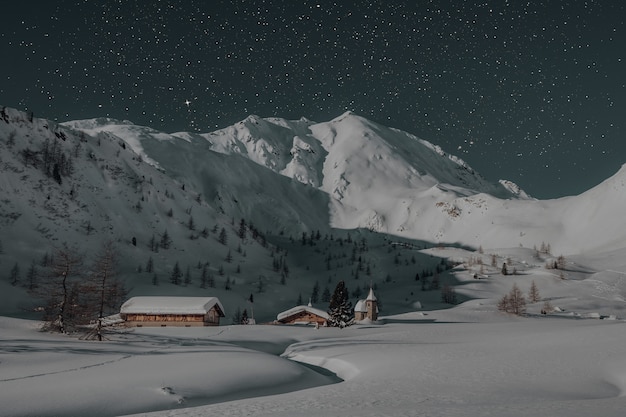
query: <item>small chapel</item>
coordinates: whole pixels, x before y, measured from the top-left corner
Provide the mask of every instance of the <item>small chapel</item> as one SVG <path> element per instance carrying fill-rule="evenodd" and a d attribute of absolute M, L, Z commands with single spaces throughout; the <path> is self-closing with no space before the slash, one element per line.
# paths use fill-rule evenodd
<path fill-rule="evenodd" d="M 371 287 L 367 298 L 363 300 L 359 300 L 355 305 L 354 311 L 355 315 L 355 321 L 361 321 L 365 320 L 376 321 L 378 318 L 378 305 L 377 300 Z"/>

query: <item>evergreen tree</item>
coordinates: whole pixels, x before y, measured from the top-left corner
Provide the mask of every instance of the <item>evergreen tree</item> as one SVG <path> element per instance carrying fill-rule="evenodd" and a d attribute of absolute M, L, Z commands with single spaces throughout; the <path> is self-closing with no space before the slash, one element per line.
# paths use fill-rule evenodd
<path fill-rule="evenodd" d="M 245 220 L 242 218 L 240 221 L 238 233 L 238 237 L 243 240 L 245 238 L 247 229 Z"/>
<path fill-rule="evenodd" d="M 170 280 L 172 284 L 176 285 L 180 285 L 183 274 L 180 268 L 178 261 L 177 260 L 170 276 Z"/>
<path fill-rule="evenodd" d="M 330 326 L 343 328 L 352 324 L 354 320 L 351 302 L 349 300 L 349 294 L 344 281 L 340 281 L 337 285 L 333 294 L 330 300 L 328 312 L 329 316 L 328 323 Z"/>
<path fill-rule="evenodd" d="M 257 291 L 258 293 L 262 293 L 265 292 L 265 287 L 264 278 L 266 278 L 262 275 L 259 275 L 257 285 Z"/>
<path fill-rule="evenodd" d="M 189 266 L 187 266 L 184 278 L 184 282 L 185 286 L 190 285 L 192 280 Z"/>
<path fill-rule="evenodd" d="M 12 268 L 10 272 L 10 282 L 12 286 L 15 286 L 19 283 L 20 279 L 20 269 L 18 263 L 16 262 Z"/>
<path fill-rule="evenodd" d="M 200 281 L 200 288 L 206 288 L 208 281 L 208 265 L 205 263 L 202 268 L 201 276 Z"/>
<path fill-rule="evenodd" d="M 151 256 L 150 256 L 146 264 L 145 271 L 148 273 L 152 273 L 153 271 L 153 260 Z"/>
<path fill-rule="evenodd" d="M 187 225 L 188 229 L 191 231 L 195 230 L 195 223 L 192 216 L 189 216 L 189 219 Z"/>
<path fill-rule="evenodd" d="M 215 279 L 212 273 L 208 272 L 207 277 L 207 283 L 208 287 L 213 288 L 215 288 Z"/>
<path fill-rule="evenodd" d="M 166 229 L 162 235 L 161 234 L 161 239 L 160 244 L 163 249 L 168 249 L 170 246 L 172 242 L 167 230 Z"/>
<path fill-rule="evenodd" d="M 318 302 L 319 298 L 319 283 L 317 280 L 312 290 L 311 297 L 311 303 L 315 304 L 316 303 Z"/>
<path fill-rule="evenodd" d="M 331 297 L 330 291 L 328 287 L 325 287 L 322 293 L 321 300 L 323 302 L 329 302 Z"/>
<path fill-rule="evenodd" d="M 531 285 L 528 296 L 530 302 L 534 303 L 541 300 L 540 294 L 536 284 L 534 280 L 533 280 L 531 284 Z"/>
<path fill-rule="evenodd" d="M 225 228 L 221 227 L 223 228 L 220 230 L 219 238 L 218 236 L 218 242 L 222 244 L 222 245 L 226 245 L 227 243 L 227 233 L 225 229 Z"/>
<path fill-rule="evenodd" d="M 30 291 L 36 288 L 37 286 L 38 273 L 35 261 L 33 260 L 27 272 L 27 284 L 26 284 L 29 291 Z"/>

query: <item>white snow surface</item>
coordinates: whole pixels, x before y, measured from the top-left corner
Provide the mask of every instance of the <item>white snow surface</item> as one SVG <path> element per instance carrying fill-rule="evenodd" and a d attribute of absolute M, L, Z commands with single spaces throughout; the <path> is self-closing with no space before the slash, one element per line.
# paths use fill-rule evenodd
<path fill-rule="evenodd" d="M 171 296 L 137 296 L 129 299 L 121 305 L 120 313 L 125 314 L 143 313 L 146 314 L 206 314 L 213 306 L 217 305 L 222 312 L 226 313 L 219 299 L 215 297 L 193 297 Z"/>
<path fill-rule="evenodd" d="M 386 318 L 388 324 L 377 326 L 355 326 L 347 329 L 280 326 L 232 326 L 220 328 L 170 328 L 140 329 L 110 335 L 106 342 L 95 343 L 39 332 L 32 322 L 0 317 L 0 347 L 2 354 L 0 385 L 0 407 L 3 416 L 46 416 L 75 415 L 108 416 L 131 414 L 157 416 L 382 416 L 482 416 L 486 415 L 519 416 L 542 414 L 553 416 L 622 416 L 626 401 L 626 335 L 622 321 L 572 320 L 557 318 L 509 318 L 462 307 L 450 314 L 442 311 Z M 325 377 L 292 361 L 298 361 L 329 369 L 345 381 L 329 385 Z"/>
<path fill-rule="evenodd" d="M 253 116 L 215 133 L 167 133 L 105 118 L 60 125 L 8 108 L 9 122 L 0 120 L 0 264 L 3 269 L 0 292 L 0 416 L 150 416 L 528 416 L 622 416 L 626 407 L 626 228 L 622 227 L 626 200 L 626 166 L 610 178 L 581 195 L 551 200 L 533 200 L 511 183 L 490 184 L 458 158 L 410 134 L 379 125 L 349 113 L 325 123 Z M 382 316 L 377 323 L 366 323 L 344 329 L 262 325 L 183 328 L 110 329 L 102 343 L 40 331 L 40 322 L 23 319 L 37 304 L 25 289 L 27 269 L 64 241 L 77 246 L 91 257 L 104 239 L 112 239 L 122 252 L 118 267 L 134 296 L 217 295 L 229 311 L 254 307 L 256 321 L 270 320 L 319 282 L 323 287 L 344 278 L 352 291 L 364 284 L 353 276 L 358 265 L 349 261 L 352 248 L 368 243 L 359 255 L 371 268 Z M 45 139 L 73 158 L 74 173 L 59 184 L 22 156 L 25 149 L 40 151 Z M 442 304 L 439 291 L 424 291 L 414 278 L 421 269 L 434 269 L 442 257 L 459 265 L 440 274 L 441 283 L 453 286 L 461 302 L 456 306 Z M 526 317 L 514 317 L 497 311 L 498 300 L 516 284 L 526 294 L 534 280 L 543 300 L 529 304 Z M 272 238 L 269 246 L 247 234 L 245 239 L 236 238 L 238 219 L 245 219 Z M 176 261 L 187 267 L 194 279 L 189 286 L 173 285 L 167 279 Z M 167 231 L 173 239 L 171 248 L 152 252 L 147 242 Z M 200 288 L 198 278 L 203 263 L 217 280 L 217 288 Z M 283 286 L 270 259 L 287 261 L 291 274 Z M 216 232 L 201 236 L 204 227 L 228 230 L 229 244 L 218 243 Z M 331 237 L 300 244 L 299 235 L 317 230 Z M 153 286 L 150 274 L 138 271 L 151 257 L 160 282 Z M 7 278 L 13 264 L 21 267 L 21 281 L 12 286 Z M 299 364 L 295 360 L 336 373 L 342 382 Z M 560 253 L 567 256 L 563 270 L 549 269 Z M 218 266 L 225 266 L 233 288 L 226 290 Z M 517 274 L 503 276 L 499 270 L 504 262 Z M 550 254 L 534 250 L 543 242 L 551 244 Z M 553 306 L 551 314 L 540 315 L 545 300 Z M 254 306 L 246 302 L 254 291 Z M 192 214 L 197 227 L 188 227 Z M 54 139 L 63 132 L 67 140 Z"/>

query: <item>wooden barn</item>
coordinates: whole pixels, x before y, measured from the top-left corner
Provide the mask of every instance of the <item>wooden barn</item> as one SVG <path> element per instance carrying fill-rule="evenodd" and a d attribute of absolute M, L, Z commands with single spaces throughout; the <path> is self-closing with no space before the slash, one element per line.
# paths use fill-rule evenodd
<path fill-rule="evenodd" d="M 329 315 L 324 311 L 312 307 L 310 303 L 307 305 L 297 306 L 278 314 L 276 322 L 282 324 L 312 324 L 320 326 L 326 326 Z"/>
<path fill-rule="evenodd" d="M 165 327 L 170 326 L 186 327 L 197 326 L 218 326 L 220 318 L 225 316 L 223 307 L 217 297 L 187 297 L 165 296 L 140 296 L 131 298 L 121 306 L 120 315 L 127 325 L 132 327 L 153 326 Z"/>

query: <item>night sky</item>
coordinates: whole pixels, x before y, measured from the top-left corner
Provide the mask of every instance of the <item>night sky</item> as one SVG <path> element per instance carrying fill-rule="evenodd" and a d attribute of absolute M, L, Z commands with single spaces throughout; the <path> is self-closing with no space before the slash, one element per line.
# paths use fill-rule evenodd
<path fill-rule="evenodd" d="M 0 13 L 0 104 L 34 111 L 35 115 L 60 121 L 103 116 L 128 120 L 169 132 L 186 130 L 206 132 L 230 125 L 250 115 L 327 121 L 349 110 L 385 125 L 409 131 L 457 155 L 490 180 L 505 178 L 515 182 L 538 199 L 578 194 L 613 174 L 626 160 L 626 9 L 623 1 L 411 1 L 182 0 L 48 1 L 3 3 Z"/>

